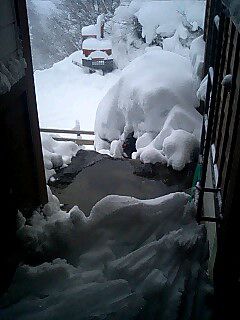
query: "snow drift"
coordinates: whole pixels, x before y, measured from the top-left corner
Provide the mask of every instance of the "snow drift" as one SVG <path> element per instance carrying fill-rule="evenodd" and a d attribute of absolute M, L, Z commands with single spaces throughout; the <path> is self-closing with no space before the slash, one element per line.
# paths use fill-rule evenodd
<path fill-rule="evenodd" d="M 211 290 L 207 282 L 205 266 L 206 256 L 206 236 L 204 227 L 197 224 L 194 218 L 194 211 L 188 203 L 189 197 L 183 193 L 177 193 L 151 200 L 140 200 L 130 197 L 108 196 L 94 206 L 88 218 L 76 206 L 68 213 L 60 210 L 59 202 L 49 191 L 49 203 L 40 211 L 36 211 L 27 226 L 20 213 L 18 221 L 18 237 L 25 253 L 25 264 L 18 268 L 13 282 L 7 293 L 0 300 L 2 319 L 35 320 L 59 320 L 68 318 L 75 319 L 135 319 L 139 315 L 144 319 L 178 319 L 179 307 L 184 320 L 190 319 L 189 312 L 194 309 L 194 319 L 209 319 L 206 307 L 206 299 Z"/>
<path fill-rule="evenodd" d="M 160 162 L 172 165 L 174 169 L 180 170 L 191 160 L 194 153 L 198 146 L 200 136 L 201 120 L 201 116 L 195 109 L 198 105 L 198 101 L 196 95 L 197 85 L 191 64 L 189 60 L 179 55 L 153 47 L 146 50 L 145 54 L 137 58 L 124 69 L 119 80 L 109 91 L 100 103 L 97 111 L 95 125 L 95 146 L 97 151 L 104 152 L 111 149 L 111 143 L 120 147 L 115 150 L 118 154 L 122 143 L 128 134 L 132 132 L 137 140 L 137 153 L 132 156 L 139 157 L 144 163 L 153 162 L 151 163 Z M 117 144 L 116 140 L 122 142 Z"/>
<path fill-rule="evenodd" d="M 119 78 L 120 72 L 121 71 L 117 70 L 104 76 L 104 77 L 97 73 L 91 74 L 85 73 L 83 68 L 81 68 L 73 64 L 72 61 L 81 61 L 82 53 L 81 51 L 77 51 L 63 60 L 55 64 L 49 69 L 41 71 L 36 71 L 34 74 L 38 109 L 41 128 L 54 128 L 71 129 L 77 119 L 80 119 L 80 126 L 82 130 L 93 130 L 97 106 L 108 90 Z"/>

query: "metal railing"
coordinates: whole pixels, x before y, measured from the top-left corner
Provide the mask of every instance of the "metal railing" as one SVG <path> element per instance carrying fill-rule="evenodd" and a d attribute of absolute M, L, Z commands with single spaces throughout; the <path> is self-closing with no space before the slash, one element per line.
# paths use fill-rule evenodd
<path fill-rule="evenodd" d="M 76 135 L 76 137 L 70 137 L 52 136 L 54 140 L 59 141 L 70 141 L 74 142 L 79 145 L 94 145 L 94 139 L 84 139 L 80 136 L 83 135 L 93 135 L 94 137 L 94 133 L 93 131 L 77 130 L 60 129 L 44 128 L 40 128 L 40 132 L 44 133 L 57 134 L 65 134 Z"/>

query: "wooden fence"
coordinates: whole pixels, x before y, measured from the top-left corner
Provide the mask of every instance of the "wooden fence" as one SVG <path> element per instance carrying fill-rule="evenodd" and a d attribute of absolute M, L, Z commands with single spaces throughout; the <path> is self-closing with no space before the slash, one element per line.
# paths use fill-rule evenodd
<path fill-rule="evenodd" d="M 53 139 L 57 141 L 72 141 L 79 145 L 94 145 L 94 139 L 84 139 L 83 140 L 82 135 L 90 135 L 94 136 L 94 132 L 92 131 L 77 130 L 57 129 L 45 128 L 41 128 L 40 131 L 44 133 L 47 133 L 52 134 Z M 61 134 L 75 135 L 75 137 L 63 137 L 58 135 Z M 54 134 L 57 134 L 55 137 Z"/>

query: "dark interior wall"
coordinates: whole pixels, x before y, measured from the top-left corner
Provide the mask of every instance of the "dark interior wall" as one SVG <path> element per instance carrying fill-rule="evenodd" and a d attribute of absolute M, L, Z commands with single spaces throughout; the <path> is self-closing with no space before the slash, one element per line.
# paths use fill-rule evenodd
<path fill-rule="evenodd" d="M 0 3 L 0 37 L 1 41 L 0 52 L 0 60 L 4 61 L 14 54 L 17 56 L 17 41 L 15 29 L 15 18 L 13 10 L 12 1 L 5 0 L 1 0 Z"/>
<path fill-rule="evenodd" d="M 0 243 L 1 261 L 0 282 L 0 293 L 5 290 L 10 281 L 16 266 L 20 259 L 19 250 L 16 238 L 16 217 L 19 209 L 26 214 L 30 214 L 34 208 L 47 202 L 46 184 L 44 170 L 36 102 L 33 77 L 29 34 L 25 0 L 0 0 L 0 72 L 8 81 L 7 89 L 2 87 L 0 93 L 0 178 L 2 191 L 0 193 Z"/>
<path fill-rule="evenodd" d="M 229 11 L 234 22 L 240 31 L 240 1 L 238 0 L 222 0 L 222 1 Z"/>
<path fill-rule="evenodd" d="M 2 129 L 5 133 L 6 139 L 2 140 L 1 144 L 7 152 L 4 156 L 6 162 L 11 164 L 11 169 L 8 173 L 8 177 L 11 181 L 17 207 L 21 209 L 28 208 L 32 208 L 46 202 L 46 190 L 40 137 L 33 76 L 29 34 L 25 1 L 1 0 L 0 5 L 0 60 L 14 77 L 11 80 L 11 89 L 0 96 L 0 109 L 2 122 Z M 19 70 L 14 73 L 11 62 L 15 58 L 19 63 Z"/>

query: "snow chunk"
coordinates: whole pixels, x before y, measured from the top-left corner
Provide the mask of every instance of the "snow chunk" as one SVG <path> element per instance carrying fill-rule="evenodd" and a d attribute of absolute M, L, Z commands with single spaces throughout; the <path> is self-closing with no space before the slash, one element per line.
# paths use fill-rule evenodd
<path fill-rule="evenodd" d="M 76 155 L 77 151 L 79 150 L 79 146 L 75 143 L 70 141 L 70 142 L 57 141 L 53 139 L 50 135 L 42 133 L 41 135 L 42 145 L 43 156 L 46 175 L 47 182 L 54 173 L 55 175 L 55 168 L 59 168 L 63 166 L 63 165 L 67 165 L 71 162 L 71 158 Z"/>
<path fill-rule="evenodd" d="M 122 142 L 123 141 L 115 140 L 113 141 L 112 142 L 110 148 L 110 155 L 114 157 L 115 158 L 121 158 L 123 153 Z"/>
<path fill-rule="evenodd" d="M 194 135 L 186 131 L 180 129 L 178 130 L 173 130 L 170 136 L 165 139 L 163 143 L 163 152 L 167 158 L 168 165 L 170 165 L 176 170 L 182 170 L 186 164 L 191 162 L 193 160 L 194 152 L 197 154 L 199 146 L 199 142 Z"/>

